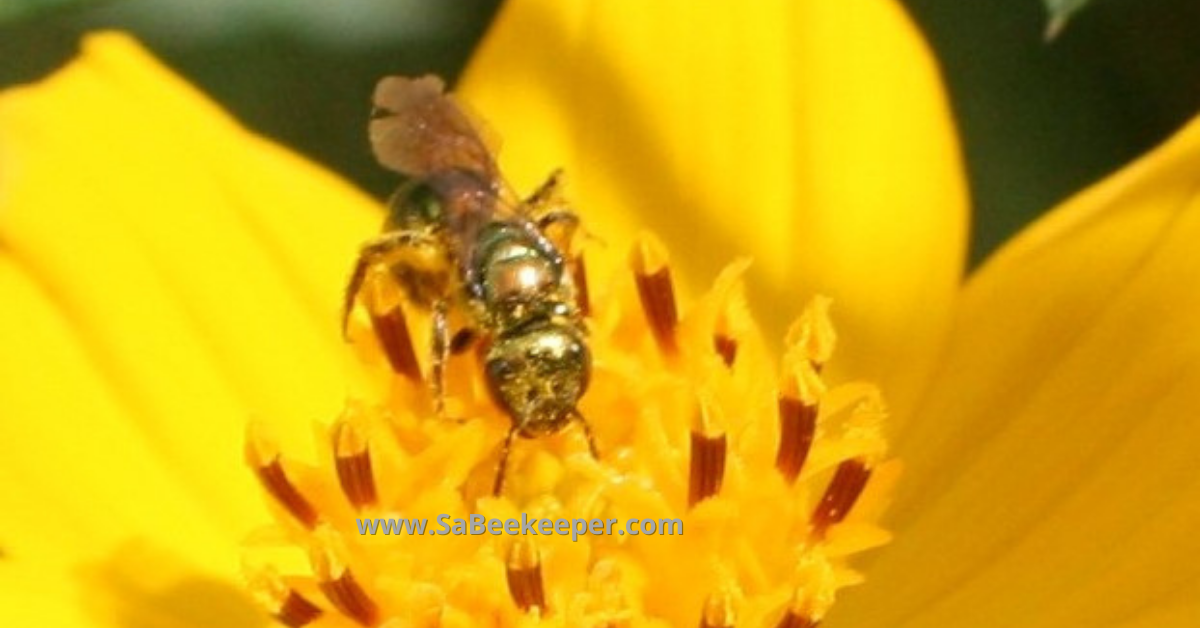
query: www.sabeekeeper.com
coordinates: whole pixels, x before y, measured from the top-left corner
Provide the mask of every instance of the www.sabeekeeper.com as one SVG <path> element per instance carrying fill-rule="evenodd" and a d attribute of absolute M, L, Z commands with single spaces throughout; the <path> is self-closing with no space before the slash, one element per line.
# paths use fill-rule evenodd
<path fill-rule="evenodd" d="M 683 523 L 681 519 L 628 519 L 623 527 L 617 526 L 618 519 L 569 519 L 529 518 L 525 513 L 519 520 L 514 518 L 507 519 L 489 518 L 476 514 L 469 515 L 467 519 L 452 518 L 445 513 L 436 517 L 437 527 L 428 530 L 429 519 L 381 518 L 356 520 L 361 535 L 401 535 L 484 535 L 571 535 L 574 542 L 582 535 L 626 535 L 683 535 Z"/>

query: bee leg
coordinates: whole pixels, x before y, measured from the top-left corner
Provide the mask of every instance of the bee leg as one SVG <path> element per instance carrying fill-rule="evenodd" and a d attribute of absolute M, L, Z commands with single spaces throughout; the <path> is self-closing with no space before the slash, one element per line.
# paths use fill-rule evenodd
<path fill-rule="evenodd" d="M 519 430 L 519 426 L 515 424 L 509 430 L 502 446 L 501 452 L 493 487 L 493 496 L 499 496 L 502 494 L 510 451 L 514 440 Z"/>
<path fill-rule="evenodd" d="M 365 279 L 368 270 L 374 265 L 385 261 L 390 253 L 403 248 L 413 248 L 430 245 L 434 242 L 428 234 L 418 231 L 392 231 L 379 236 L 362 245 L 344 292 L 341 320 L 343 339 L 348 340 L 347 334 L 349 317 L 355 301 Z"/>
<path fill-rule="evenodd" d="M 344 292 L 341 319 L 341 328 L 344 341 L 349 341 L 348 328 L 350 313 L 372 261 L 368 256 L 360 254 L 356 261 L 355 265 Z"/>
<path fill-rule="evenodd" d="M 545 231 L 552 227 L 561 227 L 566 232 L 572 234 L 581 225 L 581 220 L 577 213 L 570 210 L 562 209 L 556 209 L 540 215 L 536 217 L 535 223 L 539 230 Z"/>
<path fill-rule="evenodd" d="M 563 170 L 560 167 L 551 173 L 545 182 L 526 199 L 525 205 L 535 210 L 540 206 L 549 203 L 558 197 L 558 192 L 560 188 L 563 174 Z"/>
<path fill-rule="evenodd" d="M 593 458 L 598 459 L 600 458 L 594 435 L 589 422 L 586 419 L 576 408 L 571 414 L 573 419 L 579 422 L 587 440 L 590 452 Z"/>
<path fill-rule="evenodd" d="M 449 355 L 450 344 L 448 336 L 448 303 L 444 300 L 439 300 L 434 303 L 432 321 L 433 319 L 431 374 L 431 379 L 430 383 L 435 405 L 435 412 L 439 418 L 444 415 L 445 407 L 445 370 Z"/>

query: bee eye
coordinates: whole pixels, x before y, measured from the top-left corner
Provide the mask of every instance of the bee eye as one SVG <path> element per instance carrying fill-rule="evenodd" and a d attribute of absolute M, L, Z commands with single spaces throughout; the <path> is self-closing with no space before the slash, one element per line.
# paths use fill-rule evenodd
<path fill-rule="evenodd" d="M 429 184 L 422 183 L 413 188 L 409 197 L 409 203 L 418 216 L 423 220 L 429 222 L 435 222 L 441 219 L 442 213 L 442 207 L 441 198 Z"/>
<path fill-rule="evenodd" d="M 441 195 L 429 184 L 421 181 L 411 181 L 397 192 L 390 204 L 390 223 L 397 228 L 419 228 L 429 225 L 439 224 L 443 217 L 443 207 Z"/>

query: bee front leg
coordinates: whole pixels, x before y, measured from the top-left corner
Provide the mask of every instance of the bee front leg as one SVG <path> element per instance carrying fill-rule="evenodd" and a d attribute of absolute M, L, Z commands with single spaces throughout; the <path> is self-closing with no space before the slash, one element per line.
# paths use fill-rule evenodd
<path fill-rule="evenodd" d="M 430 384 L 432 391 L 437 417 L 443 417 L 445 409 L 445 377 L 446 365 L 449 357 L 450 345 L 448 334 L 448 304 L 446 300 L 438 300 L 433 304 L 432 319 L 433 326 L 432 335 L 431 378 Z"/>
<path fill-rule="evenodd" d="M 535 212 L 541 207 L 552 204 L 561 202 L 561 192 L 564 173 L 563 168 L 556 168 L 546 179 L 525 201 L 526 205 L 532 208 Z"/>
<path fill-rule="evenodd" d="M 350 314 L 367 272 L 373 262 L 368 256 L 360 254 L 356 260 L 353 270 L 344 291 L 341 318 L 341 328 L 344 341 L 349 342 L 349 322 Z"/>
<path fill-rule="evenodd" d="M 501 453 L 497 468 L 496 475 L 493 486 L 493 496 L 499 497 L 503 490 L 508 460 L 512 445 L 519 430 L 519 426 L 515 424 L 509 430 L 502 446 Z"/>
<path fill-rule="evenodd" d="M 585 417 L 577 409 L 572 411 L 571 415 L 580 425 L 586 438 L 592 457 L 598 460 L 600 457 L 591 426 Z"/>
<path fill-rule="evenodd" d="M 553 228 L 561 228 L 565 233 L 573 235 L 581 224 L 581 218 L 574 212 L 567 209 L 556 209 L 540 215 L 534 221 L 539 230 L 546 231 Z"/>

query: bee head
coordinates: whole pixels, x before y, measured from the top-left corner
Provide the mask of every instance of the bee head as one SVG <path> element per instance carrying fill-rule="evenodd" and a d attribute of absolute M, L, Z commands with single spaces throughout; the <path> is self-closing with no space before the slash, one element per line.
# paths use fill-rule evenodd
<path fill-rule="evenodd" d="M 499 405 L 507 411 L 523 436 L 534 437 L 552 434 L 563 428 L 575 412 L 576 404 L 586 390 L 590 375 L 591 357 L 583 338 L 575 328 L 547 321 L 541 321 L 512 331 L 498 338 L 488 350 L 485 358 L 487 379 L 493 397 Z"/>

